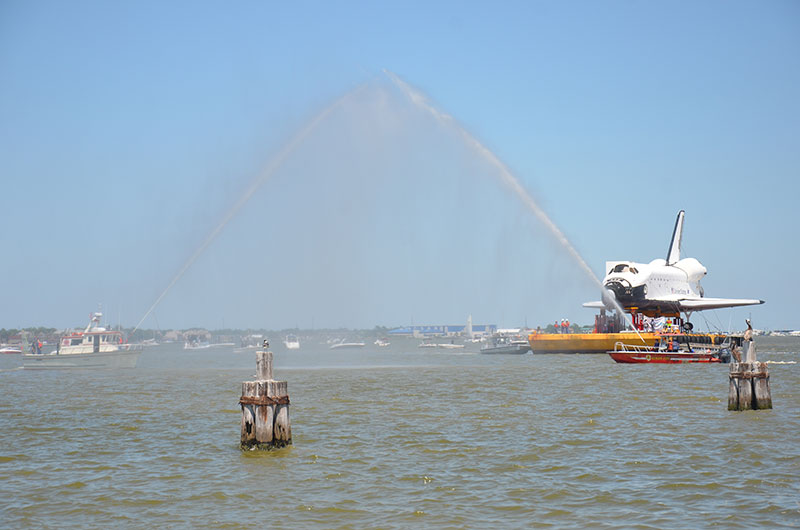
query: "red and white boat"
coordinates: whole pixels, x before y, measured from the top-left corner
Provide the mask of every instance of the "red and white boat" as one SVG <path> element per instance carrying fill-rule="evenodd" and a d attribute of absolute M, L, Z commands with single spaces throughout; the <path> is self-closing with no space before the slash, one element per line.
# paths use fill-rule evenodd
<path fill-rule="evenodd" d="M 691 363 L 728 363 L 731 359 L 731 350 L 735 347 L 741 347 L 741 337 L 729 336 L 722 341 L 716 340 L 709 340 L 709 335 L 697 334 L 665 334 L 659 336 L 653 345 L 616 342 L 613 351 L 607 352 L 616 363 L 651 363 L 668 364 Z"/>
<path fill-rule="evenodd" d="M 140 344 L 133 345 L 125 342 L 121 332 L 99 326 L 103 313 L 91 313 L 89 325 L 82 331 L 74 331 L 61 337 L 56 350 L 49 353 L 27 353 L 23 355 L 23 366 L 27 369 L 74 368 L 131 368 L 135 366 L 142 349 Z"/>

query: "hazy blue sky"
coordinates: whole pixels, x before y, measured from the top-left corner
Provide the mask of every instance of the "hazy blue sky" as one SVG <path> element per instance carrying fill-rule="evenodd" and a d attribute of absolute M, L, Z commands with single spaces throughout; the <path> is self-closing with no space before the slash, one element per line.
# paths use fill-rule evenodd
<path fill-rule="evenodd" d="M 505 326 L 546 324 L 560 318 L 589 323 L 594 314 L 579 303 L 599 297 L 593 284 L 536 219 L 500 184 L 492 167 L 467 148 L 459 137 L 413 105 L 381 72 L 386 68 L 427 94 L 508 165 L 600 277 L 606 260 L 664 258 L 676 213 L 685 208 L 684 255 L 698 258 L 710 271 L 703 284 L 708 296 L 763 298 L 766 305 L 705 314 L 712 326 L 738 326 L 751 313 L 758 328 L 800 328 L 797 306 L 800 214 L 800 2 L 621 2 L 39 2 L 4 0 L 0 5 L 0 172 L 3 202 L 0 327 L 80 325 L 99 302 L 113 322 L 135 325 L 204 241 L 261 176 L 269 176 L 157 306 L 143 327 L 364 327 L 430 323 L 490 322 Z"/>

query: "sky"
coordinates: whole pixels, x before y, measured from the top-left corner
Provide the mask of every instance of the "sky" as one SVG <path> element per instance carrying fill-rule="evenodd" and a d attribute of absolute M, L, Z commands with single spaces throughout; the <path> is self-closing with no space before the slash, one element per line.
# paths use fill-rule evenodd
<path fill-rule="evenodd" d="M 599 297 L 597 286 L 544 225 L 501 180 L 496 167 L 465 140 L 474 137 L 510 171 L 601 279 L 605 260 L 628 259 L 643 262 L 665 257 L 677 211 L 686 210 L 682 255 L 698 258 L 710 271 L 702 283 L 707 296 L 764 299 L 765 305 L 701 313 L 692 318 L 702 328 L 741 329 L 747 316 L 761 329 L 800 329 L 797 232 L 800 222 L 800 4 L 793 1 L 609 2 L 61 2 L 4 0 L 0 5 L 0 173 L 4 216 L 0 231 L 0 328 L 80 326 L 99 307 L 111 323 L 148 328 L 361 328 L 429 324 L 492 323 L 505 327 L 545 325 L 560 318 L 590 324 L 594 313 L 580 304 Z M 423 93 L 432 107 L 454 119 L 445 125 L 406 96 L 386 71 Z"/>

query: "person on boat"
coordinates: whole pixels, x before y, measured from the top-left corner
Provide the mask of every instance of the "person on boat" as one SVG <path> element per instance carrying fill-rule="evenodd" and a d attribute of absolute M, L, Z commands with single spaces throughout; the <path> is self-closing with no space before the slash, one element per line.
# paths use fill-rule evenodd
<path fill-rule="evenodd" d="M 568 319 L 566 319 L 565 322 L 565 331 L 568 335 L 570 332 L 570 324 Z"/>

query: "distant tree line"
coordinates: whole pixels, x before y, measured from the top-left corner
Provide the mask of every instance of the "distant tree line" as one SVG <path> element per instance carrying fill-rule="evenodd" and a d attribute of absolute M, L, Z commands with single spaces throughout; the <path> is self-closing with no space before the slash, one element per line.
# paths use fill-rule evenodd
<path fill-rule="evenodd" d="M 31 328 L 17 329 L 6 329 L 4 328 L 0 329 L 0 342 L 7 343 L 13 338 L 18 337 L 23 332 L 29 333 L 32 337 L 45 338 L 53 336 L 57 336 L 57 329 L 44 327 L 29 327 Z"/>

